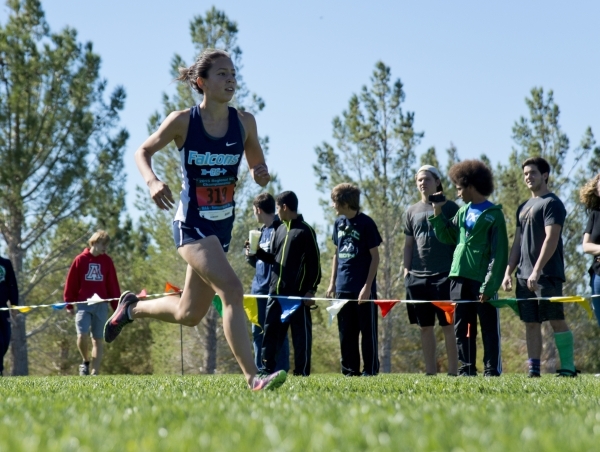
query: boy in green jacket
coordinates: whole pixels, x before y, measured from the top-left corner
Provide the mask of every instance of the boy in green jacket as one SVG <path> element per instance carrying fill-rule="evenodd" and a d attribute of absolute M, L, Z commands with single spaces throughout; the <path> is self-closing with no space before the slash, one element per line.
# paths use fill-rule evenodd
<path fill-rule="evenodd" d="M 465 205 L 450 219 L 446 218 L 442 212 L 442 207 L 446 202 L 433 202 L 434 216 L 429 218 L 439 242 L 456 245 L 450 272 L 452 300 L 479 300 L 481 303 L 457 303 L 454 315 L 455 329 L 460 364 L 459 376 L 473 376 L 477 375 L 476 362 L 477 315 L 480 321 L 484 348 L 484 376 L 498 376 L 502 373 L 500 339 L 500 330 L 498 309 L 486 302 L 496 297 L 496 293 L 502 282 L 508 258 L 508 242 L 505 219 L 500 205 L 495 205 L 487 199 L 494 190 L 492 171 L 480 160 L 466 160 L 451 167 L 449 175 Z"/>

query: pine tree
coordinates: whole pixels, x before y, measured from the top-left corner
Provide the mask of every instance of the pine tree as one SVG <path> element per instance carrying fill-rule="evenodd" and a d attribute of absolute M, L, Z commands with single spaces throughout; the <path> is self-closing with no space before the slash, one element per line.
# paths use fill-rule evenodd
<path fill-rule="evenodd" d="M 402 106 L 406 96 L 400 79 L 391 82 L 391 69 L 382 62 L 377 62 L 371 78 L 371 87 L 363 86 L 360 94 L 351 96 L 347 110 L 333 120 L 333 135 L 336 140 L 336 148 L 326 142 L 316 148 L 318 163 L 313 166 L 316 175 L 320 178 L 317 187 L 327 194 L 336 185 L 342 182 L 356 183 L 361 189 L 363 209 L 376 221 L 383 240 L 380 250 L 381 260 L 378 275 L 378 297 L 384 299 L 400 298 L 403 290 L 402 282 L 403 213 L 414 197 L 414 176 L 415 150 L 424 133 L 414 131 L 414 113 L 403 111 Z M 383 372 L 392 372 L 392 344 L 399 312 L 396 308 L 382 322 L 381 356 Z"/>
<path fill-rule="evenodd" d="M 118 86 L 106 101 L 107 82 L 99 77 L 100 57 L 94 53 L 91 43 L 78 43 L 75 29 L 69 28 L 52 34 L 44 16 L 39 0 L 8 0 L 9 17 L 6 24 L 0 28 L 0 192 L 0 232 L 6 241 L 8 254 L 15 268 L 22 292 L 21 303 L 27 304 L 34 288 L 57 269 L 57 262 L 64 252 L 90 228 L 89 218 L 96 216 L 96 199 L 117 199 L 123 182 L 116 179 L 122 160 L 123 149 L 128 135 L 124 129 L 118 130 L 119 112 L 124 107 L 125 91 Z M 19 314 L 13 326 L 12 353 L 12 372 L 16 375 L 28 374 L 28 353 L 25 317 Z M 60 240 L 57 234 L 60 224 L 69 219 L 74 229 Z"/>

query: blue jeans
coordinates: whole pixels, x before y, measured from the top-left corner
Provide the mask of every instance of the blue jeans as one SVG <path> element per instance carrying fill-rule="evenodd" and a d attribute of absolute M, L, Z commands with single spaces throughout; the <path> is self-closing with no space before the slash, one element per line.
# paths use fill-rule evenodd
<path fill-rule="evenodd" d="M 600 278 L 597 274 L 592 274 L 591 283 L 592 295 L 600 295 Z M 600 327 L 600 296 L 598 297 L 593 297 L 592 302 L 593 308 Z"/>
<path fill-rule="evenodd" d="M 267 298 L 257 298 L 258 310 L 258 320 L 261 326 L 262 327 L 252 324 L 253 345 L 254 349 L 256 366 L 260 371 L 263 367 L 262 358 L 262 345 L 264 333 L 264 327 L 266 312 Z M 276 371 L 281 370 L 289 371 L 289 339 L 286 337 L 282 348 L 276 358 Z"/>

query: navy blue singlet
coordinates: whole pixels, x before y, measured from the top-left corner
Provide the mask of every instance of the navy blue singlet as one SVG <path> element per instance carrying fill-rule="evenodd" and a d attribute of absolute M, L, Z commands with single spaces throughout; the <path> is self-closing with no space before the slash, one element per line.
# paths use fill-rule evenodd
<path fill-rule="evenodd" d="M 189 226 L 201 226 L 208 221 L 219 228 L 231 228 L 234 220 L 234 192 L 237 180 L 238 170 L 244 150 L 244 142 L 236 109 L 229 107 L 229 122 L 227 132 L 224 137 L 216 139 L 209 137 L 203 125 L 199 107 L 195 106 L 190 109 L 190 120 L 186 139 L 183 146 L 179 148 L 183 181 L 178 208 L 174 220 L 182 222 Z"/>

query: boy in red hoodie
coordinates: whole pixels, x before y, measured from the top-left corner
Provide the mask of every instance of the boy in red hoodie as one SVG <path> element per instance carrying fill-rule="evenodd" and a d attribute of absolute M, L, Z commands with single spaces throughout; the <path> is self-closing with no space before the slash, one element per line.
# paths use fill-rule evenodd
<path fill-rule="evenodd" d="M 87 300 L 96 294 L 103 299 L 120 297 L 120 288 L 112 258 L 105 254 L 110 240 L 108 235 L 105 231 L 99 230 L 92 235 L 88 242 L 89 247 L 75 258 L 70 268 L 67 278 L 64 291 L 64 301 L 68 303 Z M 79 367 L 79 375 L 90 375 L 89 338 L 90 328 L 92 333 L 92 366 L 91 375 L 98 375 L 102 357 L 103 347 L 102 339 L 104 325 L 108 318 L 108 303 L 89 304 L 83 303 L 77 304 L 76 322 L 77 336 L 77 345 L 84 362 Z M 66 308 L 73 314 L 73 306 L 69 304 Z M 116 300 L 110 303 L 114 309 L 117 304 Z"/>

